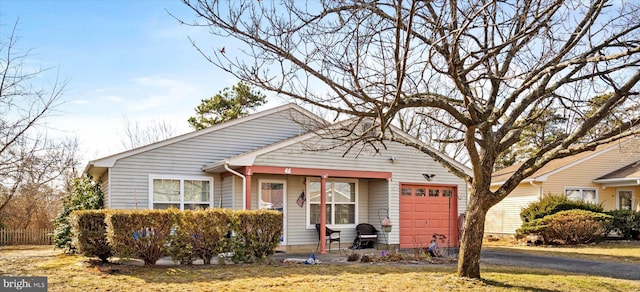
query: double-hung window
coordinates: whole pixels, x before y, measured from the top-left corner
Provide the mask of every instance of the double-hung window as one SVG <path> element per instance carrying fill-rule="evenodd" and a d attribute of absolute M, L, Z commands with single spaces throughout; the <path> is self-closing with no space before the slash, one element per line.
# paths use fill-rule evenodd
<path fill-rule="evenodd" d="M 593 188 L 573 187 L 565 187 L 565 196 L 570 199 L 578 201 L 581 201 L 593 203 L 598 203 L 597 196 L 597 189 Z"/>
<path fill-rule="evenodd" d="M 186 178 L 179 178 L 159 176 L 150 176 L 149 187 L 150 209 L 167 209 L 171 207 L 182 210 L 197 209 L 202 209 L 212 207 L 213 197 L 213 191 L 212 189 L 213 183 L 212 179 L 208 177 Z"/>
<path fill-rule="evenodd" d="M 325 224 L 330 225 L 342 225 L 346 226 L 351 225 L 355 226 L 357 215 L 357 180 L 348 180 L 326 179 L 326 220 Z M 307 180 L 307 192 L 308 196 L 307 213 L 307 221 L 310 227 L 320 222 L 320 180 Z"/>

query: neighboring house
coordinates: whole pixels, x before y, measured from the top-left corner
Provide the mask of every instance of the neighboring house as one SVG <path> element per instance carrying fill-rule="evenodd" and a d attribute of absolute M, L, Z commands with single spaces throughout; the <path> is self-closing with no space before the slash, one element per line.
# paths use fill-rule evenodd
<path fill-rule="evenodd" d="M 379 242 L 397 245 L 403 248 L 427 246 L 432 235 L 437 232 L 448 236 L 448 245 L 458 246 L 458 217 L 465 212 L 467 193 L 466 182 L 452 174 L 428 156 L 412 148 L 395 143 L 386 143 L 386 147 L 378 152 L 365 147 L 345 154 L 345 146 L 335 147 L 335 141 L 323 138 L 307 128 L 321 129 L 329 125 L 324 120 L 294 104 L 288 104 L 204 129 L 110 156 L 90 161 L 85 170 L 104 186 L 106 207 L 114 209 L 147 209 L 217 207 L 239 210 L 260 208 L 278 210 L 284 213 L 282 246 L 286 249 L 297 247 L 312 251 L 318 242 L 318 235 L 315 227 L 324 213 L 326 226 L 341 231 L 342 248 L 349 246 L 356 236 L 355 228 L 358 223 L 369 223 L 381 230 L 380 221 L 388 215 L 394 225 L 390 234 L 380 233 Z M 443 156 L 465 172 L 470 173 L 469 169 L 447 157 Z M 321 195 L 323 190 L 326 198 L 325 208 L 321 208 Z"/>
<path fill-rule="evenodd" d="M 489 210 L 485 226 L 485 234 L 515 234 L 516 229 L 521 226 L 520 211 L 530 203 L 537 201 L 543 196 L 550 194 L 561 194 L 577 200 L 582 200 L 602 204 L 605 210 L 628 209 L 640 211 L 640 139 L 635 137 L 597 147 L 594 151 L 583 152 L 577 155 L 552 161 L 529 177 L 522 181 L 517 188 L 502 201 Z M 497 188 L 521 165 L 518 164 L 495 172 L 492 178 L 492 185 Z"/>

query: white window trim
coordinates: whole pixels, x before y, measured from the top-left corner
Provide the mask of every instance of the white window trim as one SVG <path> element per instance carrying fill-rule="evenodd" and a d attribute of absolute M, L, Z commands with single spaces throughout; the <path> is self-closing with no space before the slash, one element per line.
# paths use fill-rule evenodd
<path fill-rule="evenodd" d="M 359 221 L 359 180 L 357 179 L 326 178 L 326 182 L 337 182 L 354 183 L 355 193 L 355 213 L 354 224 L 326 224 L 327 227 L 338 229 L 350 229 L 354 228 L 358 225 Z M 305 192 L 307 195 L 305 207 L 306 213 L 306 221 L 307 229 L 315 229 L 315 224 L 311 224 L 310 219 L 310 212 L 311 200 L 310 193 L 308 189 L 309 182 L 320 182 L 320 179 L 316 177 L 307 177 L 306 180 Z M 327 214 L 327 216 L 332 216 L 330 222 L 334 222 L 333 213 L 331 214 Z M 327 206 L 334 203 L 327 202 Z M 332 210 L 336 210 L 333 207 Z"/>
<path fill-rule="evenodd" d="M 621 189 L 616 189 L 616 210 L 621 210 L 620 207 L 620 192 L 623 191 L 627 191 L 631 192 L 631 203 L 630 210 L 634 210 L 635 202 L 635 195 L 633 191 L 633 189 L 625 188 L 619 188 Z"/>
<path fill-rule="evenodd" d="M 189 180 L 208 181 L 210 186 L 209 191 L 209 208 L 213 208 L 214 197 L 214 186 L 213 177 L 205 176 L 185 176 L 163 175 L 158 175 L 150 174 L 148 182 L 148 208 L 153 210 L 153 203 L 174 203 L 176 202 L 160 201 L 154 202 L 153 197 L 153 179 L 180 180 L 180 202 L 179 204 L 180 210 L 184 210 L 184 204 L 202 204 L 202 202 L 184 202 L 184 181 Z"/>
<path fill-rule="evenodd" d="M 578 190 L 580 191 L 580 195 L 583 201 L 584 201 L 583 191 L 586 190 L 591 190 L 595 191 L 595 202 L 592 203 L 598 204 L 600 202 L 599 199 L 599 195 L 598 188 L 594 187 L 590 187 L 570 186 L 565 186 L 563 195 L 566 197 L 567 197 L 567 190 Z"/>
<path fill-rule="evenodd" d="M 288 193 L 287 186 L 287 180 L 267 179 L 259 179 L 258 184 L 258 207 L 260 204 L 262 193 L 262 183 L 279 183 L 283 184 L 283 220 L 282 224 L 283 228 L 283 233 L 282 237 L 283 239 L 281 243 L 283 245 L 287 245 L 287 224 L 285 224 L 287 221 L 287 191 Z"/>

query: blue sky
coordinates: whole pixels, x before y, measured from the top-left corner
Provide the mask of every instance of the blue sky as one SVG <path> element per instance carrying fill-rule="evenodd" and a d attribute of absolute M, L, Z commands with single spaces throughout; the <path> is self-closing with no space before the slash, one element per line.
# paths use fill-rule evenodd
<path fill-rule="evenodd" d="M 52 135 L 78 136 L 84 161 L 116 153 L 124 150 L 121 144 L 124 127 L 123 117 L 144 124 L 155 120 L 169 122 L 178 134 L 190 131 L 187 120 L 201 100 L 215 94 L 224 88 L 237 83 L 235 78 L 210 64 L 193 48 L 187 38 L 191 37 L 204 49 L 214 49 L 224 46 L 225 39 L 217 39 L 204 28 L 197 28 L 180 25 L 167 11 L 187 21 L 192 21 L 196 17 L 178 0 L 93 0 L 89 1 L 75 0 L 60 1 L 30 0 L 0 0 L 0 33 L 6 34 L 19 18 L 17 34 L 20 38 L 18 46 L 21 50 L 33 49 L 28 61 L 31 66 L 51 68 L 37 82 L 46 87 L 58 78 L 68 82 L 64 97 L 65 102 L 58 107 L 56 112 L 46 119 Z M 267 108 L 284 103 L 276 98 L 270 97 Z"/>

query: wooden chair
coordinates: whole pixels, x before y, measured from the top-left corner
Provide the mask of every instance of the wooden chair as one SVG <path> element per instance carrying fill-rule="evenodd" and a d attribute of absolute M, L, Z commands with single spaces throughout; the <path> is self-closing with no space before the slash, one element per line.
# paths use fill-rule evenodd
<path fill-rule="evenodd" d="M 340 232 L 342 231 L 334 230 L 333 230 L 325 226 L 325 235 L 326 239 L 329 244 L 329 248 L 328 248 L 330 251 L 331 243 L 334 242 L 338 242 L 339 246 L 339 251 L 341 250 L 340 239 Z M 315 224 L 315 227 L 317 231 L 318 237 L 318 243 L 316 249 L 316 251 L 318 251 L 321 238 L 320 235 L 320 224 Z"/>

